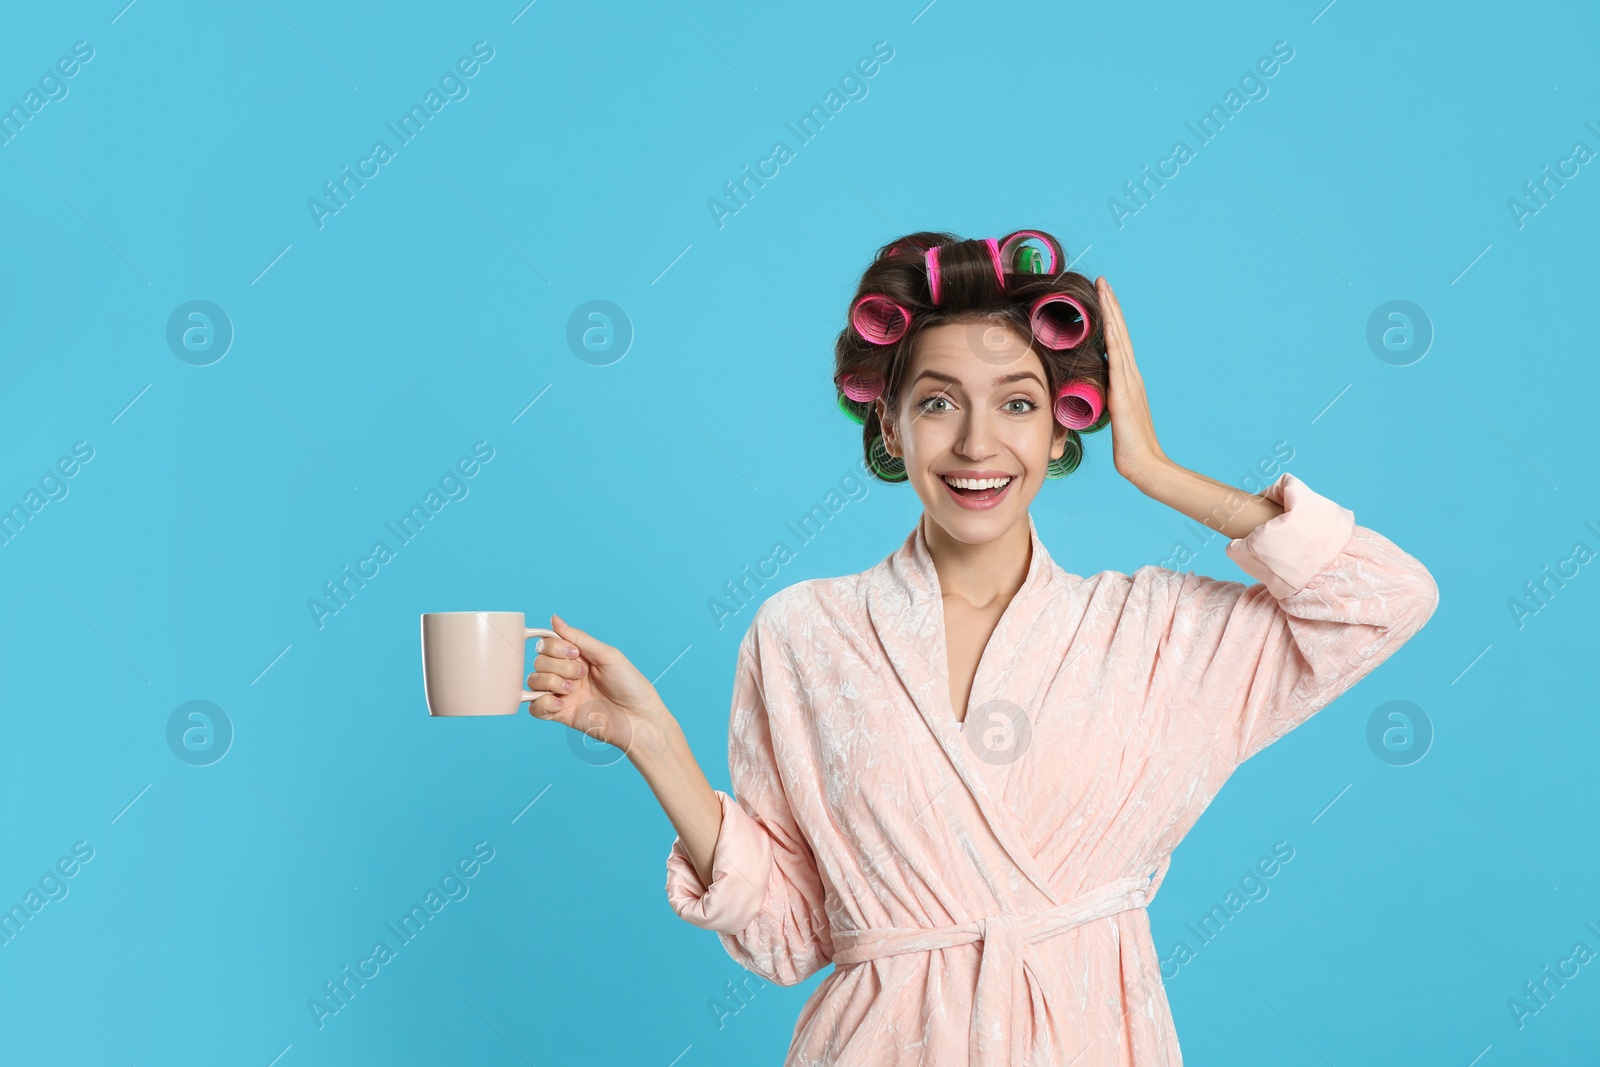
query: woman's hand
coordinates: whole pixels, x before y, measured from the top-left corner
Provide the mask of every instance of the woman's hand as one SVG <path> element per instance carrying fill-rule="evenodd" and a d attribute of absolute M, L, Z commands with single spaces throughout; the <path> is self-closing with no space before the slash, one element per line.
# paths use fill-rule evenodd
<path fill-rule="evenodd" d="M 534 660 L 535 672 L 527 677 L 528 690 L 540 695 L 528 705 L 533 716 L 562 723 L 595 739 L 628 751 L 641 741 L 655 750 L 660 748 L 667 712 L 651 682 L 617 649 L 552 615 L 551 626 L 563 639 L 540 638 L 540 652 Z"/>
<path fill-rule="evenodd" d="M 1133 349 L 1118 301 L 1108 281 L 1102 275 L 1095 283 L 1104 322 L 1103 328 L 1108 360 L 1110 427 L 1112 431 L 1115 469 L 1143 491 L 1148 491 L 1151 477 L 1160 465 L 1169 463 L 1157 440 L 1141 375 L 1135 362 Z"/>

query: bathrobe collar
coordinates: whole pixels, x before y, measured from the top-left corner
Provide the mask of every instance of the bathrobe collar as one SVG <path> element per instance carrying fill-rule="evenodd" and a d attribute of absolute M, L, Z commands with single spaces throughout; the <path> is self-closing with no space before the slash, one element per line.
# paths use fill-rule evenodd
<path fill-rule="evenodd" d="M 958 724 L 950 704 L 948 662 L 941 586 L 924 533 L 925 514 L 899 548 L 870 571 L 865 595 L 870 620 L 894 670 L 927 727 L 965 785 L 999 841 L 1019 867 L 1052 903 L 1060 903 L 1046 873 L 1039 867 L 1022 824 L 995 789 L 996 783 Z M 1032 552 L 1024 582 L 1006 607 L 983 652 L 973 682 L 968 706 L 975 712 L 991 700 L 1002 699 L 1021 708 L 1025 716 L 1035 716 L 1057 662 L 1053 656 L 1040 656 L 1040 636 L 1034 632 L 1042 617 L 1060 615 L 1046 610 L 1072 577 L 1056 566 L 1039 537 L 1030 511 L 1027 518 Z"/>

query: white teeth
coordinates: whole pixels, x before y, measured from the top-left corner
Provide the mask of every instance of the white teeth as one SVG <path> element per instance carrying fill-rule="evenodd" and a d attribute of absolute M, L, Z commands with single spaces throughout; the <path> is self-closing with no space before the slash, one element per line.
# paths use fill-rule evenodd
<path fill-rule="evenodd" d="M 1011 477 L 985 478 L 980 479 L 968 478 L 943 477 L 947 483 L 956 488 L 976 490 L 1001 488 L 1009 483 Z"/>

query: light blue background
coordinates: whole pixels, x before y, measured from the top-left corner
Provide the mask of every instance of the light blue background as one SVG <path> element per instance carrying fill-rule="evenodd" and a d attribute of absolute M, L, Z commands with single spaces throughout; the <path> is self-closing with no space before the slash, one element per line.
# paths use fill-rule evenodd
<path fill-rule="evenodd" d="M 4 605 L 0 903 L 15 903 L 78 840 L 95 856 L 0 954 L 0 1060 L 86 1064 L 779 1063 L 808 991 L 765 985 L 720 1026 L 710 1003 L 744 975 L 711 935 L 675 918 L 662 892 L 672 829 L 639 776 L 610 749 L 580 759 L 562 727 L 528 718 L 431 721 L 420 688 L 417 613 L 477 607 L 561 615 L 620 648 L 659 685 L 716 786 L 726 788 L 726 727 L 734 654 L 752 610 L 717 628 L 706 603 L 855 468 L 859 433 L 833 406 L 830 346 L 873 249 L 900 232 L 939 227 L 974 237 L 1045 227 L 1118 288 L 1165 450 L 1182 464 L 1236 485 L 1285 441 L 1289 470 L 1424 561 L 1443 590 L 1437 616 L 1390 663 L 1238 772 L 1183 844 L 1150 913 L 1162 955 L 1279 840 L 1295 857 L 1167 987 L 1187 1063 L 1506 1065 L 1588 1062 L 1600 1047 L 1600 963 L 1590 963 L 1519 1030 L 1506 1003 L 1581 940 L 1600 952 L 1596 808 L 1596 565 L 1587 565 L 1520 628 L 1507 603 L 1600 528 L 1592 429 L 1598 164 L 1587 166 L 1520 228 L 1506 202 L 1600 126 L 1599 15 L 1582 3 L 1204 5 L 831 3 L 776 10 L 709 3 L 392 5 L 250 0 L 234 5 L 114 1 L 8 9 L 0 39 L 0 104 L 10 107 L 80 39 L 95 56 L 0 152 L 1 505 L 11 507 L 79 440 L 95 455 L 0 553 Z M 1033 513 L 1056 560 L 1078 574 L 1158 563 L 1199 528 L 1121 481 L 1100 433 L 1076 476 L 1043 488 Z M 899 546 L 920 513 L 910 489 L 872 484 L 766 587 L 867 569 Z M 306 1004 L 480 840 L 495 850 L 469 888 L 320 1030 Z M 495 454 L 456 500 L 320 630 L 306 605 L 480 440 Z M 305 205 L 480 40 L 495 54 L 422 132 L 320 230 Z M 1106 202 L 1157 160 L 1279 40 L 1295 54 L 1220 134 L 1120 228 Z M 193 367 L 166 346 L 167 317 L 193 298 L 225 308 L 236 337 L 219 363 Z M 1367 318 L 1392 298 L 1420 304 L 1437 334 L 1421 361 L 1395 367 L 1367 347 Z M 1367 746 L 1367 720 L 1392 698 L 1418 703 L 1437 733 L 1424 759 L 1396 768 Z M 187 766 L 165 740 L 173 709 L 200 698 L 224 708 L 236 734 L 220 762 Z M 595 298 L 623 307 L 636 335 L 624 359 L 597 367 L 567 347 L 568 316 Z M 880 40 L 895 54 L 810 145 L 785 130 Z M 719 229 L 706 203 L 783 137 L 797 156 Z M 1243 581 L 1214 538 L 1186 570 Z"/>

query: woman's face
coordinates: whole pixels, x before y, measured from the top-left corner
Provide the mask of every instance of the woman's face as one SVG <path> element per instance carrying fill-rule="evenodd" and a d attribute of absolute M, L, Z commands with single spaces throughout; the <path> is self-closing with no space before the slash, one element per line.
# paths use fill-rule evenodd
<path fill-rule="evenodd" d="M 1022 518 L 1045 479 L 1049 460 L 1063 455 L 1068 430 L 1055 421 L 1042 362 L 1025 340 L 1006 326 L 990 323 L 954 323 L 933 327 L 918 335 L 895 410 L 889 411 L 883 399 L 876 401 L 888 452 L 904 459 L 908 476 L 930 517 L 958 540 L 972 544 L 994 540 Z"/>

